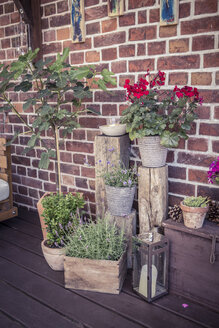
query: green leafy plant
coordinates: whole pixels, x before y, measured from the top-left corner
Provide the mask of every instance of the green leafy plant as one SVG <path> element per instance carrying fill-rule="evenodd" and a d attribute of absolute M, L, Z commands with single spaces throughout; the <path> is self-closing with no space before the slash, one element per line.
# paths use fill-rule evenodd
<path fill-rule="evenodd" d="M 160 88 L 165 82 L 165 73 L 160 71 L 152 77 L 148 70 L 145 78 L 141 78 L 138 82 L 133 85 L 130 85 L 130 80 L 127 79 L 124 86 L 127 90 L 127 99 L 131 104 L 123 111 L 122 115 L 121 122 L 126 124 L 127 131 L 131 140 L 148 136 L 153 136 L 157 135 L 161 137 L 161 145 L 168 147 L 177 147 L 180 139 L 181 138 L 188 139 L 188 131 L 191 127 L 191 124 L 197 117 L 195 110 L 200 103 L 201 105 L 203 100 L 199 96 L 198 89 L 187 86 L 185 86 L 181 89 L 176 86 L 172 91 L 162 90 Z"/>
<path fill-rule="evenodd" d="M 118 230 L 115 224 L 110 224 L 108 218 L 106 217 L 102 219 L 98 218 L 96 223 L 91 221 L 87 223 L 80 224 L 74 234 L 70 234 L 67 236 L 65 248 L 66 250 L 66 256 L 91 259 L 108 260 L 116 261 L 120 258 L 126 248 L 126 244 L 124 232 L 123 230 Z"/>
<path fill-rule="evenodd" d="M 106 90 L 106 83 L 116 84 L 113 74 L 104 68 L 101 72 L 97 72 L 94 65 L 77 67 L 72 66 L 66 63 L 69 55 L 69 49 L 65 48 L 62 55 L 57 54 L 57 59 L 54 61 L 50 59 L 42 60 L 35 63 L 34 61 L 39 50 L 29 50 L 25 55 L 21 55 L 18 60 L 6 66 L 0 64 L 0 100 L 2 104 L 0 111 L 12 111 L 21 121 L 25 126 L 25 132 L 30 138 L 26 147 L 24 153 L 28 152 L 36 146 L 42 150 L 39 168 L 43 169 L 47 169 L 51 158 L 55 158 L 56 164 L 56 176 L 57 190 L 61 193 L 60 166 L 60 157 L 59 153 L 60 143 L 60 135 L 64 137 L 75 129 L 79 127 L 78 115 L 85 111 L 81 109 L 82 100 L 91 96 L 90 86 L 93 84 L 88 81 L 93 81 L 101 90 Z M 22 110 L 26 111 L 32 107 L 36 110 L 32 125 L 26 122 L 16 108 L 16 106 L 10 98 L 10 91 L 17 92 L 23 92 L 25 99 Z M 52 146 L 46 142 L 45 136 L 49 134 L 55 138 Z M 22 133 L 16 132 L 10 142 L 11 143 Z M 73 104 L 73 111 L 69 110 L 67 104 Z M 31 94 L 24 95 L 30 90 Z"/>
<path fill-rule="evenodd" d="M 183 204 L 189 207 L 207 207 L 210 200 L 206 197 L 198 196 L 199 197 L 190 196 L 192 197 L 188 197 L 183 200 Z"/>
<path fill-rule="evenodd" d="M 45 218 L 45 222 L 47 226 L 47 244 L 51 247 L 63 247 L 65 242 L 67 233 L 74 232 L 79 223 L 78 214 L 78 210 L 84 207 L 85 203 L 83 197 L 79 193 L 73 194 L 68 192 L 66 195 L 57 193 L 53 193 L 43 198 L 42 203 L 44 210 L 42 216 Z"/>
<path fill-rule="evenodd" d="M 121 161 L 119 161 L 118 165 L 111 164 L 108 160 L 107 165 L 107 171 L 105 172 L 101 175 L 103 178 L 106 185 L 117 187 L 123 187 L 130 188 L 136 185 L 138 180 L 138 175 L 137 170 L 135 166 L 127 169 Z"/>

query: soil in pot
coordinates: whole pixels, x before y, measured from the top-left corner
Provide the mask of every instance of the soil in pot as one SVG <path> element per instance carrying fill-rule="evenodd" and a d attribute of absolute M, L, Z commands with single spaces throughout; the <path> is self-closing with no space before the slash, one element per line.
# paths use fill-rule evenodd
<path fill-rule="evenodd" d="M 58 271 L 64 271 L 64 262 L 65 248 L 52 248 L 47 245 L 47 241 L 45 240 L 44 239 L 41 243 L 41 246 L 44 257 L 48 264 L 53 270 Z"/>

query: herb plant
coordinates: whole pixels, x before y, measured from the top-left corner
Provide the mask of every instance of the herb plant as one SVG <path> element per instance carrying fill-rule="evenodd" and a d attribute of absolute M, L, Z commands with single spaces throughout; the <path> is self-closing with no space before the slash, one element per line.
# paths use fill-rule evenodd
<path fill-rule="evenodd" d="M 87 223 L 80 224 L 74 234 L 68 234 L 65 245 L 66 252 L 66 256 L 81 258 L 95 259 L 104 260 L 110 260 L 115 261 L 119 259 L 123 253 L 126 247 L 126 243 L 123 229 L 122 231 L 118 230 L 115 224 L 110 224 L 107 217 L 103 218 L 104 219 L 99 218 L 96 223 L 91 221 Z"/>
<path fill-rule="evenodd" d="M 71 193 L 65 194 L 67 195 L 57 193 L 56 195 L 55 193 L 43 198 L 42 203 L 44 210 L 42 215 L 45 219 L 45 222 L 47 226 L 47 244 L 51 247 L 63 247 L 68 232 L 74 232 L 79 223 L 78 214 L 77 216 L 78 209 L 83 208 L 85 203 L 83 198 L 78 192 L 74 195 Z"/>
<path fill-rule="evenodd" d="M 207 207 L 210 200 L 206 197 L 198 196 L 199 197 L 190 196 L 192 197 L 188 197 L 183 200 L 183 204 L 189 207 Z"/>
<path fill-rule="evenodd" d="M 123 111 L 122 115 L 121 122 L 126 124 L 127 131 L 131 140 L 142 137 L 159 135 L 161 138 L 161 145 L 168 147 L 178 147 L 179 139 L 181 138 L 188 139 L 187 131 L 191 129 L 191 124 L 197 117 L 195 110 L 199 104 L 202 104 L 202 98 L 199 97 L 198 89 L 187 86 L 185 86 L 181 89 L 176 86 L 172 91 L 165 90 L 163 91 L 159 88 L 165 84 L 165 73 L 160 71 L 152 78 L 148 70 L 145 78 L 141 78 L 138 82 L 133 85 L 130 84 L 130 80 L 126 79 L 124 87 L 127 89 L 127 99 L 130 103 L 129 107 Z"/>

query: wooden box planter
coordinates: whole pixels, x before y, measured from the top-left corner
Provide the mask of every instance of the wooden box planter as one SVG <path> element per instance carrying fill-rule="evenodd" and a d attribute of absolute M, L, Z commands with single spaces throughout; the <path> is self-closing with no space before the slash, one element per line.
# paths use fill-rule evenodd
<path fill-rule="evenodd" d="M 64 256 L 64 270 L 65 288 L 91 291 L 114 294 L 119 294 L 122 288 L 123 283 L 126 275 L 127 269 L 127 252 L 125 252 L 118 261 L 86 259 Z"/>
<path fill-rule="evenodd" d="M 168 220 L 163 223 L 165 235 L 169 240 L 170 244 L 170 259 L 169 284 L 170 290 L 179 294 L 185 297 L 188 297 L 198 302 L 208 306 L 214 309 L 218 309 L 219 293 L 219 226 L 210 222 L 206 221 L 201 229 L 193 229 L 185 227 L 184 224 L 173 222 L 172 220 Z"/>

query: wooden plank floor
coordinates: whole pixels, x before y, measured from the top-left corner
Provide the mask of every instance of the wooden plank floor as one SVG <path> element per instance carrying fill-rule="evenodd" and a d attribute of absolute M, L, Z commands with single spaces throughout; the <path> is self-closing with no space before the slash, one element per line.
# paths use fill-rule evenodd
<path fill-rule="evenodd" d="M 42 236 L 37 213 L 22 211 L 18 217 L 0 223 L 0 327 L 5 328 L 33 327 L 40 328 L 63 328 L 67 327 L 94 328 L 135 328 L 139 327 L 158 328 L 178 328 L 219 327 L 219 313 L 216 312 L 176 295 L 170 294 L 150 304 L 144 301 L 134 294 L 131 287 L 131 278 L 129 274 L 120 295 L 113 295 L 90 292 L 68 290 L 64 288 L 64 278 L 62 272 L 56 272 L 50 269 L 43 257 L 40 245 Z M 188 304 L 188 308 L 183 308 L 182 303 Z"/>

